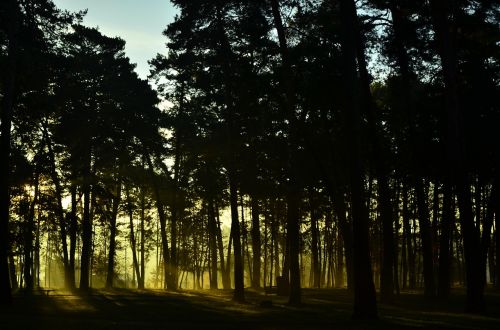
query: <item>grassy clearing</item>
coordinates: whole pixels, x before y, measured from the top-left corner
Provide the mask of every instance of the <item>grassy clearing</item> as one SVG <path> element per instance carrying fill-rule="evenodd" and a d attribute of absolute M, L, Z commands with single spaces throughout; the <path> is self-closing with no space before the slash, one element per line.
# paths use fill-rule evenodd
<path fill-rule="evenodd" d="M 176 293 L 152 290 L 141 291 L 123 290 L 97 290 L 87 295 L 75 295 L 62 291 L 52 292 L 50 296 L 35 295 L 30 297 L 18 293 L 12 306 L 3 308 L 0 312 L 0 329 L 92 329 L 205 329 L 209 328 L 230 329 L 424 329 L 500 329 L 500 295 L 492 292 L 487 295 L 489 315 L 470 315 L 462 313 L 464 297 L 463 292 L 455 292 L 449 300 L 444 302 L 429 302 L 424 300 L 420 293 L 404 293 L 391 305 L 379 304 L 380 319 L 376 321 L 351 321 L 352 300 L 350 294 L 345 290 L 312 290 L 304 289 L 304 304 L 299 307 L 288 306 L 284 298 L 253 291 L 247 291 L 247 304 L 238 304 L 231 302 L 231 292 L 226 291 L 208 292 L 183 291 Z M 262 307 L 262 301 L 272 301 L 272 306 Z"/>

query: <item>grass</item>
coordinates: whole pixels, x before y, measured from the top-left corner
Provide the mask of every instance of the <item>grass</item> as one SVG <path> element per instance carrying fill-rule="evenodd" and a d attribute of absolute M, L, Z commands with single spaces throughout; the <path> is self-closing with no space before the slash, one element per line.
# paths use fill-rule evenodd
<path fill-rule="evenodd" d="M 71 330 L 86 329 L 94 330 L 101 329 L 266 329 L 464 329 L 500 329 L 500 294 L 491 292 L 487 293 L 487 301 L 490 313 L 486 315 L 472 315 L 463 313 L 464 296 L 462 291 L 455 292 L 448 301 L 434 302 L 426 301 L 420 293 L 405 292 L 400 295 L 393 304 L 379 304 L 379 320 L 371 321 L 351 321 L 352 301 L 350 293 L 345 290 L 321 290 L 303 289 L 303 305 L 299 307 L 287 306 L 285 298 L 254 291 L 246 291 L 247 303 L 239 304 L 231 302 L 231 291 L 183 291 L 174 293 L 157 290 L 136 291 L 132 290 L 95 290 L 86 295 L 75 295 L 62 291 L 53 291 L 50 296 L 17 294 L 13 304 L 0 310 L 0 329 L 67 329 Z M 262 307 L 262 301 L 272 301 L 272 306 Z"/>

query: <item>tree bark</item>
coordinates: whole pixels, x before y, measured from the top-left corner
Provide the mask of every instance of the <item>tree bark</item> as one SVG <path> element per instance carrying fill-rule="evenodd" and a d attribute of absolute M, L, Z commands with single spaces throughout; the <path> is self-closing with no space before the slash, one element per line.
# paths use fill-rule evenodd
<path fill-rule="evenodd" d="M 8 261 L 9 249 L 9 221 L 10 197 L 11 151 L 11 132 L 14 102 L 15 98 L 17 68 L 18 46 L 18 29 L 20 10 L 17 0 L 8 0 L 6 7 L 8 12 L 7 16 L 7 38 L 8 42 L 7 51 L 7 69 L 4 75 L 3 89 L 2 106 L 0 129 L 0 221 L 0 304 L 8 304 L 12 301 Z"/>
<path fill-rule="evenodd" d="M 208 196 L 207 200 L 208 218 L 208 227 L 209 241 L 211 268 L 210 285 L 210 289 L 214 290 L 218 289 L 218 270 L 217 247 L 216 233 L 217 227 L 215 213 L 214 202 L 212 198 Z"/>
<path fill-rule="evenodd" d="M 455 44 L 455 29 L 454 22 L 449 20 L 449 8 L 455 5 L 449 1 L 441 0 L 430 0 L 430 7 L 433 26 L 436 36 L 438 52 L 440 57 L 444 80 L 444 88 L 446 104 L 446 115 L 448 127 L 447 132 L 447 152 L 448 164 L 457 194 L 464 248 L 467 287 L 466 312 L 482 312 L 486 309 L 484 298 L 484 282 L 481 278 L 482 270 L 481 258 L 476 257 L 481 252 L 479 231 L 474 222 L 472 207 L 472 198 L 468 172 L 465 167 L 466 161 L 462 114 L 459 104 L 458 63 Z"/>
<path fill-rule="evenodd" d="M 289 124 L 288 130 L 289 132 L 287 156 L 287 169 L 288 179 L 286 196 L 287 208 L 287 241 L 289 249 L 285 259 L 288 263 L 289 267 L 290 292 L 289 299 L 289 304 L 296 305 L 301 303 L 301 286 L 299 256 L 300 250 L 299 205 L 301 197 L 301 191 L 298 181 L 297 155 L 299 127 L 295 112 L 295 97 L 292 82 L 292 71 L 288 51 L 287 39 L 281 16 L 279 4 L 277 0 L 270 0 L 274 26 L 278 35 L 280 55 L 282 62 L 282 69 L 281 86 L 285 94 L 285 114 Z"/>
<path fill-rule="evenodd" d="M 245 302 L 244 285 L 244 281 L 241 239 L 240 224 L 238 218 L 238 193 L 234 176 L 234 169 L 230 169 L 229 172 L 230 203 L 231 217 L 231 229 L 233 236 L 234 271 L 234 285 L 235 287 L 233 295 L 233 300 L 237 302 Z"/>
<path fill-rule="evenodd" d="M 313 281 L 312 286 L 315 288 L 320 288 L 320 280 L 321 274 L 318 250 L 319 252 L 318 241 L 318 226 L 317 205 L 314 199 L 314 192 L 312 187 L 309 192 L 309 204 L 310 208 L 311 228 L 311 237 L 312 273 Z"/>
<path fill-rule="evenodd" d="M 143 290 L 145 287 L 145 231 L 145 207 L 146 209 L 145 200 L 145 194 L 144 189 L 145 188 L 141 187 L 141 206 L 140 229 L 140 241 L 141 239 L 140 246 L 140 273 L 138 273 L 138 289 Z"/>
<path fill-rule="evenodd" d="M 112 211 L 110 221 L 110 239 L 109 248 L 108 263 L 106 281 L 105 287 L 109 289 L 113 287 L 113 282 L 115 275 L 115 265 L 116 243 L 117 221 L 118 212 L 118 208 L 120 203 L 121 197 L 121 188 L 122 184 L 120 175 L 119 173 L 116 185 L 116 190 L 115 194 L 112 199 Z"/>
<path fill-rule="evenodd" d="M 252 288 L 261 288 L 261 244 L 260 221 L 260 213 L 259 202 L 255 195 L 251 196 L 252 220 L 252 227 L 251 232 L 252 240 L 253 264 L 252 269 L 253 267 Z"/>
<path fill-rule="evenodd" d="M 139 283 L 141 282 L 141 273 L 139 269 L 139 267 L 136 249 L 136 239 L 134 227 L 133 216 L 133 210 L 132 203 L 128 186 L 125 186 L 125 190 L 127 201 L 127 210 L 129 218 L 130 234 L 130 242 L 132 253 L 133 268 Z M 138 289 L 142 289 L 144 288 L 140 288 Z"/>
<path fill-rule="evenodd" d="M 71 184 L 71 189 L 70 187 L 71 195 L 71 212 L 69 216 L 70 223 L 69 230 L 70 242 L 69 253 L 68 280 L 69 289 L 73 290 L 76 288 L 75 267 L 76 263 L 75 260 L 77 237 L 77 201 L 76 196 L 77 192 L 77 188 L 75 184 Z"/>
<path fill-rule="evenodd" d="M 434 276 L 434 261 L 433 255 L 431 222 L 430 224 L 426 190 L 424 189 L 422 180 L 419 177 L 416 181 L 415 186 L 420 235 L 422 243 L 423 266 L 424 284 L 424 295 L 428 298 L 433 298 L 436 294 Z"/>
<path fill-rule="evenodd" d="M 443 299 L 449 298 L 451 281 L 450 275 L 451 265 L 451 233 L 455 220 L 455 212 L 452 201 L 454 197 L 450 183 L 445 183 L 443 197 L 443 214 L 441 228 L 439 256 L 438 294 L 438 296 Z"/>
<path fill-rule="evenodd" d="M 165 289 L 173 289 L 170 280 L 169 272 L 170 258 L 167 236 L 166 231 L 166 220 L 164 207 L 157 181 L 156 181 L 153 167 L 150 155 L 146 155 L 146 159 L 148 164 L 150 174 L 150 178 L 152 182 L 153 190 L 155 198 L 155 202 L 160 223 L 160 233 L 162 245 L 163 264 L 164 270 L 164 281 L 163 285 Z"/>
<path fill-rule="evenodd" d="M 344 71 L 343 75 L 346 88 L 345 92 L 347 98 L 345 106 L 350 108 L 346 115 L 347 121 L 347 133 L 350 150 L 349 159 L 350 171 L 349 175 L 351 198 L 351 208 L 353 223 L 353 267 L 354 289 L 354 305 L 353 318 L 360 319 L 370 319 L 377 318 L 377 310 L 375 289 L 372 274 L 369 240 L 368 212 L 364 198 L 365 194 L 364 181 L 364 173 L 362 165 L 361 148 L 361 109 L 358 99 L 360 91 L 356 66 L 357 42 L 358 35 L 356 6 L 354 0 L 340 0 L 341 29 L 341 45 Z"/>
<path fill-rule="evenodd" d="M 91 156 L 91 151 L 89 146 L 84 164 L 83 175 L 83 194 L 84 202 L 83 200 L 84 207 L 83 211 L 82 232 L 82 241 L 81 264 L 80 287 L 80 291 L 88 291 L 90 287 L 89 275 L 92 247 L 92 223 L 90 205 L 91 191 L 90 178 Z"/>

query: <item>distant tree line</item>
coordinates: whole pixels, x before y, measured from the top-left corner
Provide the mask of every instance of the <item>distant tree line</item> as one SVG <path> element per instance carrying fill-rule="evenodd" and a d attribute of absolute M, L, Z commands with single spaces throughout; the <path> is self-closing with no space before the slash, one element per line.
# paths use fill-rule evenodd
<path fill-rule="evenodd" d="M 500 286 L 499 182 L 500 142 L 500 1 L 444 0 L 303 0 L 174 0 L 179 13 L 165 31 L 168 52 L 151 60 L 151 77 L 156 89 L 138 77 L 124 52 L 124 41 L 80 25 L 84 14 L 59 11 L 51 1 L 7 0 L 0 4 L 1 127 L 0 236 L 0 289 L 2 301 L 10 301 L 11 289 L 21 285 L 29 291 L 40 284 L 40 266 L 54 256 L 63 267 L 65 288 L 89 290 L 94 273 L 101 273 L 107 288 L 119 285 L 117 250 L 132 250 L 132 273 L 138 288 L 144 288 L 148 261 L 156 252 L 154 282 L 168 290 L 180 290 L 190 274 L 195 288 L 201 288 L 207 271 L 210 289 L 234 289 L 234 301 L 245 301 L 245 288 L 285 286 L 291 304 L 301 304 L 301 287 L 345 287 L 354 293 L 354 318 L 376 318 L 376 287 L 383 302 L 392 303 L 401 290 L 422 288 L 426 299 L 447 299 L 453 286 L 466 287 L 466 312 L 485 311 L 484 291 L 488 284 Z M 222 215 L 230 214 L 230 233 L 224 233 Z M 159 110 L 159 98 L 169 102 L 167 109 Z"/>

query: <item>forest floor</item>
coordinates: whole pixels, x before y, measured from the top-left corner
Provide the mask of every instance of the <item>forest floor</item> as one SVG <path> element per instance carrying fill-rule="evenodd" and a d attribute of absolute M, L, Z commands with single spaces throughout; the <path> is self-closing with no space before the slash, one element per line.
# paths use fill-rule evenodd
<path fill-rule="evenodd" d="M 138 291 L 130 290 L 96 290 L 86 295 L 75 295 L 62 291 L 50 292 L 50 296 L 15 294 L 13 305 L 0 308 L 0 330 L 20 329 L 67 329 L 71 330 L 86 329 L 213 329 L 350 329 L 500 329 L 500 292 L 487 292 L 488 315 L 471 315 L 463 313 L 464 295 L 462 291 L 456 291 L 449 300 L 442 302 L 430 302 L 425 300 L 420 293 L 405 292 L 400 295 L 393 304 L 379 304 L 379 321 L 351 321 L 352 303 L 351 294 L 345 290 L 324 289 L 320 290 L 303 289 L 303 305 L 298 308 L 286 305 L 286 298 L 253 291 L 246 291 L 247 304 L 239 304 L 231 302 L 231 291 L 182 291 L 175 293 L 153 290 Z M 263 307 L 262 301 L 272 301 L 272 306 Z"/>

